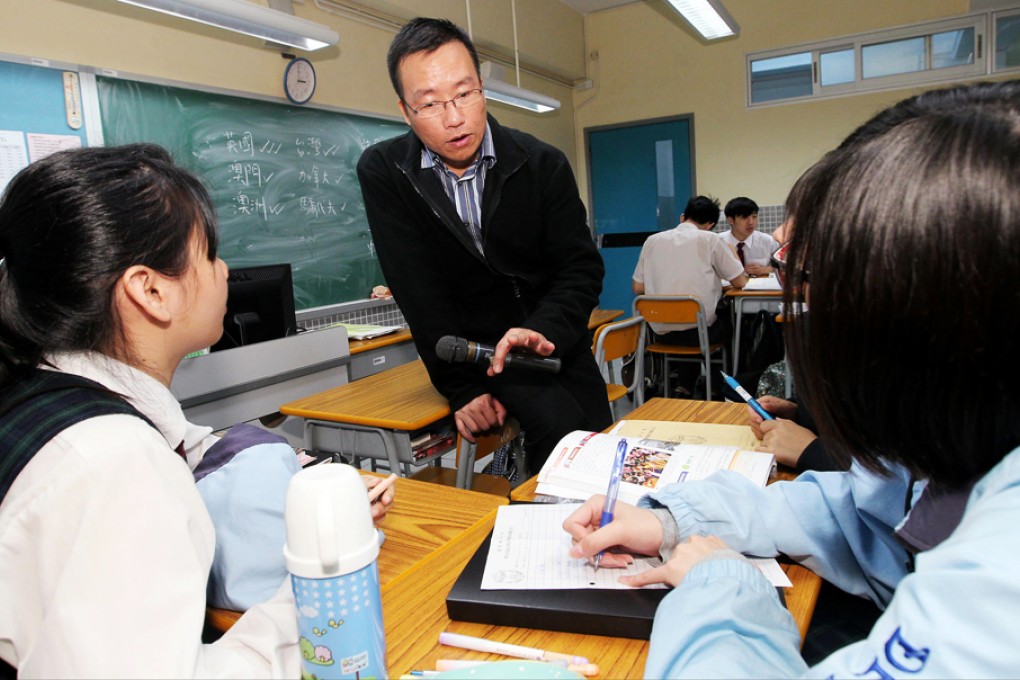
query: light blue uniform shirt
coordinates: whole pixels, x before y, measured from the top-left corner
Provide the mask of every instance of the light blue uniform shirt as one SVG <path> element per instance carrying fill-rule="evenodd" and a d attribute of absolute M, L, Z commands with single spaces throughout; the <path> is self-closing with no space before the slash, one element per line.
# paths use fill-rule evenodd
<path fill-rule="evenodd" d="M 750 565 L 738 560 L 706 561 L 694 567 L 657 610 L 645 675 L 650 678 L 683 677 L 767 677 L 960 678 L 1015 677 L 1020 673 L 1020 575 L 1020 452 L 1017 448 L 974 486 L 958 528 L 939 545 L 917 556 L 914 573 L 906 569 L 906 552 L 891 534 L 902 518 L 909 476 L 899 468 L 884 478 L 854 467 L 848 472 L 807 472 L 794 481 L 758 488 L 737 473 L 721 472 L 702 482 L 673 485 L 641 500 L 646 507 L 667 507 L 678 522 L 682 538 L 692 534 L 717 535 L 741 553 L 765 556 L 785 553 L 845 590 L 871 598 L 886 609 L 866 639 L 837 651 L 810 669 L 799 654 L 800 640 L 792 618 L 762 575 Z"/>

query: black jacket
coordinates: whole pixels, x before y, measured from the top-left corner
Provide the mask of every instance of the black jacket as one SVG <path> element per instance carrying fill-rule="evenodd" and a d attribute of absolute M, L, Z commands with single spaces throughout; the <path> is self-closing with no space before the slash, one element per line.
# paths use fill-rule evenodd
<path fill-rule="evenodd" d="M 487 172 L 482 205 L 482 233 L 485 257 L 478 252 L 432 168 L 421 169 L 422 144 L 413 132 L 369 147 L 359 161 L 358 172 L 371 231 L 385 279 L 410 326 L 418 350 L 434 384 L 456 410 L 489 390 L 483 385 L 484 374 L 475 366 L 445 363 L 435 356 L 436 341 L 446 334 L 494 345 L 510 327 L 524 327 L 540 332 L 557 346 L 554 356 L 568 357 L 591 350 L 587 321 L 601 291 L 604 266 L 590 234 L 574 177 L 565 156 L 558 150 L 525 133 L 502 127 L 488 116 L 497 162 Z"/>

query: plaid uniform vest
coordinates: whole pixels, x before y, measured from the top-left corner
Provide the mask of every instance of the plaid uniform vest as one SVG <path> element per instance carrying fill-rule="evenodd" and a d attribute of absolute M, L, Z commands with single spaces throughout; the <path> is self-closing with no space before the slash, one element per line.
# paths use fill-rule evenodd
<path fill-rule="evenodd" d="M 2 501 L 14 480 L 31 459 L 49 440 L 68 427 L 84 420 L 101 415 L 122 414 L 137 416 L 155 428 L 151 421 L 115 393 L 98 383 L 81 377 L 59 372 L 37 369 L 13 385 L 0 399 L 0 501 Z"/>

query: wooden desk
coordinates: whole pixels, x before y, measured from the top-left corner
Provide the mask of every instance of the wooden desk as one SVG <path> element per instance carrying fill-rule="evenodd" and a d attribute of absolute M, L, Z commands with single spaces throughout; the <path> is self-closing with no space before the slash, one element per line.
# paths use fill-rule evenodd
<path fill-rule="evenodd" d="M 507 660 L 500 655 L 489 655 L 438 645 L 439 632 L 449 631 L 506 642 L 586 656 L 600 665 L 601 678 L 639 678 L 643 676 L 648 649 L 647 641 L 450 621 L 446 614 L 445 597 L 489 529 L 481 524 L 464 532 L 383 587 L 383 607 L 388 648 L 387 652 L 390 677 L 396 677 L 413 669 L 432 669 L 439 658 L 468 658 L 482 660 Z M 745 424 L 746 416 L 743 405 L 730 403 L 674 400 L 657 398 L 651 400 L 630 415 L 634 419 L 684 420 L 728 424 Z M 795 587 L 786 590 L 787 605 L 797 622 L 802 638 L 809 625 L 820 587 L 821 579 L 808 570 L 796 565 L 787 565 L 785 569 Z M 531 500 L 538 480 L 533 478 L 516 489 L 511 496 L 517 500 Z"/>
<path fill-rule="evenodd" d="M 482 540 L 493 527 L 496 507 L 509 503 L 507 498 L 401 478 L 395 481 L 395 502 L 380 527 L 387 537 L 380 550 L 378 561 L 380 583 L 384 592 L 390 583 L 406 573 L 416 569 L 419 564 L 463 535 L 467 535 L 469 544 L 480 531 Z M 225 631 L 240 617 L 241 612 L 211 608 L 208 613 L 209 622 L 218 630 Z"/>
<path fill-rule="evenodd" d="M 624 310 L 608 310 L 596 308 L 590 314 L 588 325 L 589 330 L 593 331 L 603 324 L 614 320 L 624 315 Z"/>
<path fill-rule="evenodd" d="M 362 340 L 349 340 L 350 355 L 356 355 L 365 352 L 405 342 L 411 341 L 412 337 L 409 329 L 405 328 L 397 331 L 373 338 Z"/>
<path fill-rule="evenodd" d="M 629 420 L 651 420 L 744 425 L 748 422 L 745 404 L 657 398 L 653 398 L 627 415 Z M 803 641 L 811 620 L 821 586 L 821 578 L 806 568 L 793 564 L 784 564 L 783 567 L 794 587 L 785 591 L 787 606 L 795 620 Z M 511 500 L 524 501 L 534 500 L 537 483 L 537 475 L 518 486 L 511 494 Z M 792 469 L 781 467 L 777 472 L 777 479 L 786 480 L 794 478 L 797 473 Z"/>
<path fill-rule="evenodd" d="M 417 360 L 356 381 L 291 402 L 279 407 L 282 414 L 305 418 L 305 448 L 310 451 L 327 451 L 388 461 L 390 470 L 409 472 L 412 464 L 419 466 L 447 451 L 419 460 L 412 459 L 409 435 L 451 416 L 449 404 L 432 386 L 423 363 Z"/>
<path fill-rule="evenodd" d="M 733 299 L 734 331 L 732 346 L 733 355 L 732 362 L 732 370 L 734 377 L 738 373 L 741 330 L 741 324 L 744 303 L 748 301 L 783 301 L 783 290 L 757 290 L 749 291 L 731 288 L 725 291 L 724 296 Z"/>

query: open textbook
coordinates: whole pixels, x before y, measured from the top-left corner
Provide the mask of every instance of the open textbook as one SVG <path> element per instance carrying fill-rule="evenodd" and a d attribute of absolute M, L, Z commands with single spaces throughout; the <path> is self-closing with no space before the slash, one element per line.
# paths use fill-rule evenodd
<path fill-rule="evenodd" d="M 719 470 L 730 470 L 741 474 L 760 486 L 765 486 L 775 465 L 773 454 L 745 450 L 756 445 L 749 427 L 646 421 L 621 421 L 611 434 L 577 431 L 569 433 L 554 448 L 538 476 L 537 494 L 584 500 L 592 495 L 606 491 L 620 439 L 627 439 L 627 450 L 618 498 L 633 505 L 645 494 L 671 483 L 702 479 Z"/>

